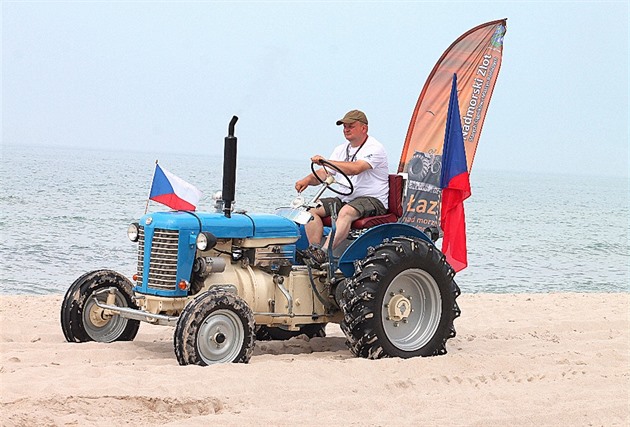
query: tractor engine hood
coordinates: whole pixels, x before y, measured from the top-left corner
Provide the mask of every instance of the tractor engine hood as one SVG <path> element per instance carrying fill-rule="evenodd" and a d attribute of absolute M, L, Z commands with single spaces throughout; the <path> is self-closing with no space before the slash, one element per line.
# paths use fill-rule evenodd
<path fill-rule="evenodd" d="M 193 237 L 202 231 L 211 233 L 218 238 L 255 239 L 293 238 L 298 239 L 300 235 L 297 224 L 285 218 L 272 214 L 234 214 L 229 217 L 218 213 L 178 211 L 174 212 L 157 212 L 144 215 L 139 221 L 140 226 L 146 228 L 185 231 L 189 231 Z"/>

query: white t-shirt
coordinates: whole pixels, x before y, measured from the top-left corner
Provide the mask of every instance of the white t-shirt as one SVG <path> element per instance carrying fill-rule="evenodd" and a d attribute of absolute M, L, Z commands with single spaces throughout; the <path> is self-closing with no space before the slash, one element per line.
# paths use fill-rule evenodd
<path fill-rule="evenodd" d="M 339 196 L 343 202 L 347 202 L 362 196 L 370 196 L 379 199 L 387 210 L 388 202 L 389 183 L 388 178 L 389 172 L 387 155 L 383 145 L 373 137 L 369 136 L 363 145 L 359 147 L 353 147 L 347 142 L 336 147 L 330 157 L 330 160 L 343 161 L 354 161 L 363 160 L 367 162 L 371 165 L 371 169 L 366 170 L 357 175 L 349 176 L 353 184 L 354 188 L 353 193 L 348 196 Z"/>

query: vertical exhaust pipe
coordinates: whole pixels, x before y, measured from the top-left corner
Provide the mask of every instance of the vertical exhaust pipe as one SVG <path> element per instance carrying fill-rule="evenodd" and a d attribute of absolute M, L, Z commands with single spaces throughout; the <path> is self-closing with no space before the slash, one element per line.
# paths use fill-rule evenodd
<path fill-rule="evenodd" d="M 224 148 L 223 177 L 222 197 L 224 204 L 223 210 L 226 217 L 230 218 L 231 216 L 232 204 L 235 198 L 236 165 L 237 155 L 237 139 L 234 135 L 234 128 L 238 118 L 237 116 L 233 116 L 229 124 L 227 137 L 225 137 Z"/>

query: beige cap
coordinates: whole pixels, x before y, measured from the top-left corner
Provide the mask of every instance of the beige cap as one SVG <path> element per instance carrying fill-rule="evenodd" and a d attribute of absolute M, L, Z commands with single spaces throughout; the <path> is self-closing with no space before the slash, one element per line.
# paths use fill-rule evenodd
<path fill-rule="evenodd" d="M 358 121 L 362 123 L 367 125 L 368 121 L 366 115 L 362 111 L 358 110 L 352 110 L 346 113 L 344 117 L 336 122 L 337 125 L 346 124 L 352 123 Z"/>

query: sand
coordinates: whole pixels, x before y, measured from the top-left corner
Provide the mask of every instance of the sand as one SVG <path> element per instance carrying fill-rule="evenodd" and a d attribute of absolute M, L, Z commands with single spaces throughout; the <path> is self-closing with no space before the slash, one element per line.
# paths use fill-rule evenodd
<path fill-rule="evenodd" d="M 456 320 L 457 336 L 448 342 L 448 355 L 430 358 L 366 360 L 353 357 L 347 349 L 338 325 L 328 325 L 326 338 L 307 339 L 303 336 L 284 342 L 258 342 L 251 363 L 180 367 L 172 352 L 172 328 L 142 324 L 135 341 L 109 344 L 94 343 L 72 344 L 65 342 L 59 324 L 61 296 L 0 296 L 0 421 L 2 426 L 88 426 L 92 425 L 245 426 L 363 426 L 470 425 L 629 426 L 630 420 L 629 294 L 558 294 L 464 294 L 458 299 L 463 316 Z"/>

